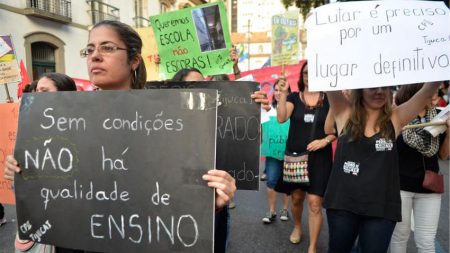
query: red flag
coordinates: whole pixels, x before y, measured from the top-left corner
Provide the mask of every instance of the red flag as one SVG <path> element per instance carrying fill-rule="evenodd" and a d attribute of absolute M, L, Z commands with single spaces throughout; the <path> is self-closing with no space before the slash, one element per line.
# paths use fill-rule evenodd
<path fill-rule="evenodd" d="M 27 71 L 23 62 L 23 60 L 20 61 L 20 66 L 21 82 L 18 83 L 17 97 L 20 98 L 22 94 L 23 88 L 28 84 L 30 84 L 30 79 L 29 79 Z"/>
<path fill-rule="evenodd" d="M 290 85 L 291 91 L 298 91 L 299 89 L 297 84 L 299 77 L 300 69 L 306 62 L 305 60 L 301 60 L 298 64 L 287 65 L 281 66 L 274 66 L 242 72 L 241 75 L 243 77 L 248 75 L 252 75 L 254 77 L 255 81 L 260 83 L 261 89 L 266 91 L 269 99 L 271 101 L 274 94 L 274 89 L 273 85 L 275 81 L 279 78 L 283 71 L 286 79 Z M 230 74 L 230 79 L 234 78 L 234 76 Z"/>
<path fill-rule="evenodd" d="M 82 79 L 78 78 L 72 78 L 74 81 L 77 87 L 77 90 L 80 91 L 91 91 L 95 89 L 95 87 L 91 84 L 89 80 Z"/>

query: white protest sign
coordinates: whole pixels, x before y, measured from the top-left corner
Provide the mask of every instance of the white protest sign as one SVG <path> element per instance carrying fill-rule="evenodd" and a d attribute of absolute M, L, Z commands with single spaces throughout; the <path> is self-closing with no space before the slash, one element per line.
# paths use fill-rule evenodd
<path fill-rule="evenodd" d="M 400 1 L 366 1 L 335 3 L 322 6 L 314 10 L 306 22 L 308 42 L 307 54 L 308 58 L 309 86 L 310 91 L 323 91 L 388 86 L 431 81 L 450 80 L 450 12 L 443 2 L 423 1 Z"/>
<path fill-rule="evenodd" d="M 444 122 L 448 120 L 450 115 L 450 105 L 447 105 L 444 109 L 440 110 L 442 111 L 432 119 L 431 122 Z M 446 132 L 444 131 L 448 128 L 444 125 L 440 125 L 442 126 L 428 126 L 423 129 L 427 131 L 435 137 L 440 134 Z"/>

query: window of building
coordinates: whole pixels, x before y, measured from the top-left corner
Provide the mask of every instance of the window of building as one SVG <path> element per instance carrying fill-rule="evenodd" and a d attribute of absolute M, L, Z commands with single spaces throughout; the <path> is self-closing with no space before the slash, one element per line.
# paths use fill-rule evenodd
<path fill-rule="evenodd" d="M 36 42 L 31 44 L 32 60 L 32 71 L 34 80 L 38 79 L 42 74 L 49 72 L 56 72 L 55 55 L 55 48 L 51 44 L 43 42 Z"/>
<path fill-rule="evenodd" d="M 231 0 L 231 31 L 233 32 L 237 32 L 237 27 L 238 11 L 238 7 L 237 0 Z"/>
<path fill-rule="evenodd" d="M 258 53 L 262 53 L 261 54 L 264 52 L 264 48 L 263 45 L 259 45 L 258 48 Z"/>
<path fill-rule="evenodd" d="M 134 0 L 135 11 L 135 15 L 133 18 L 134 23 L 135 27 L 148 27 L 149 23 L 149 19 L 145 17 L 149 16 L 147 14 L 146 8 L 147 4 L 146 1 L 142 0 Z"/>
<path fill-rule="evenodd" d="M 26 69 L 30 72 L 31 70 L 33 79 L 34 80 L 38 79 L 41 74 L 48 72 L 54 72 L 65 73 L 65 66 L 64 51 L 65 43 L 61 40 L 53 35 L 46 33 L 40 32 L 25 35 Z"/>
<path fill-rule="evenodd" d="M 24 10 L 24 14 L 27 15 L 34 16 L 64 23 L 68 23 L 71 22 L 71 0 L 26 0 L 26 7 Z"/>
<path fill-rule="evenodd" d="M 170 7 L 167 3 L 163 2 L 161 2 L 160 9 L 160 13 L 165 13 L 170 11 Z"/>
<path fill-rule="evenodd" d="M 90 5 L 90 9 L 88 12 L 90 13 L 92 20 L 92 24 L 95 24 L 103 20 L 118 20 L 120 19 L 119 8 L 116 7 L 103 2 L 102 0 L 87 0 L 86 2 Z"/>

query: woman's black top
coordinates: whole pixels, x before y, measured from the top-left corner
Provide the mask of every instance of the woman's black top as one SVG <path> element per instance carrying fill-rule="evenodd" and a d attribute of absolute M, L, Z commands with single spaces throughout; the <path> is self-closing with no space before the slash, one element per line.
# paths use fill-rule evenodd
<path fill-rule="evenodd" d="M 309 107 L 301 100 L 298 92 L 294 92 L 287 96 L 287 101 L 293 104 L 294 108 L 290 118 L 290 125 L 288 137 L 285 149 L 291 153 L 295 152 L 299 154 L 307 151 L 306 147 L 312 140 L 326 138 L 324 127 L 329 108 L 329 103 L 325 94 L 321 92 L 319 101 L 316 107 Z M 283 187 L 278 187 L 279 191 L 289 194 L 295 190 L 300 189 L 314 195 L 323 196 L 327 185 L 332 165 L 332 150 L 331 145 L 327 145 L 323 148 L 309 153 L 308 162 L 308 168 L 310 183 L 308 187 L 301 184 L 284 183 Z"/>
<path fill-rule="evenodd" d="M 310 108 L 304 104 L 301 100 L 298 92 L 295 92 L 288 95 L 287 101 L 293 104 L 294 108 L 290 118 L 290 127 L 287 142 L 287 150 L 290 152 L 302 153 L 306 151 L 306 147 L 313 139 L 320 139 L 325 137 L 324 126 L 329 108 L 329 104 L 327 98 L 324 94 L 320 94 L 323 96 L 322 101 L 319 101 L 317 107 Z M 311 133 L 313 130 L 313 135 L 311 139 Z M 311 129 L 315 126 L 315 130 Z"/>
<path fill-rule="evenodd" d="M 394 221 L 401 221 L 401 206 L 398 163 L 398 157 L 395 140 L 395 132 L 392 123 L 390 124 L 393 135 L 388 139 L 383 138 L 379 132 L 371 137 L 363 137 L 358 140 L 353 141 L 349 141 L 349 134 L 343 133 L 339 138 L 332 170 L 325 195 L 324 200 L 324 207 L 330 209 L 345 210 L 360 215 L 376 217 L 382 218 Z"/>
<path fill-rule="evenodd" d="M 439 166 L 437 154 L 431 157 L 427 157 L 421 154 L 420 152 L 406 144 L 402 136 L 400 136 L 397 141 L 398 149 L 399 160 L 400 182 L 400 186 L 401 190 L 418 193 L 431 193 L 433 192 L 422 187 L 422 183 L 424 178 L 425 173 L 425 169 L 434 171 L 435 172 L 439 172 Z"/>

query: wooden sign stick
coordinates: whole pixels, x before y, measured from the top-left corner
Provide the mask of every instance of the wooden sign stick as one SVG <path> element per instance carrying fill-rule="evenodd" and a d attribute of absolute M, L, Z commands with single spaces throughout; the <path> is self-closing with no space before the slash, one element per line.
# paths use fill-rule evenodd
<path fill-rule="evenodd" d="M 13 101 L 12 97 L 10 95 L 7 83 L 4 83 L 5 91 L 6 89 L 7 101 L 8 103 L 12 103 Z"/>
<path fill-rule="evenodd" d="M 418 124 L 410 125 L 405 126 L 403 129 L 403 130 L 407 129 L 420 128 L 430 126 L 437 126 L 444 125 L 448 124 L 444 121 L 437 121 L 433 122 L 430 122 Z"/>

